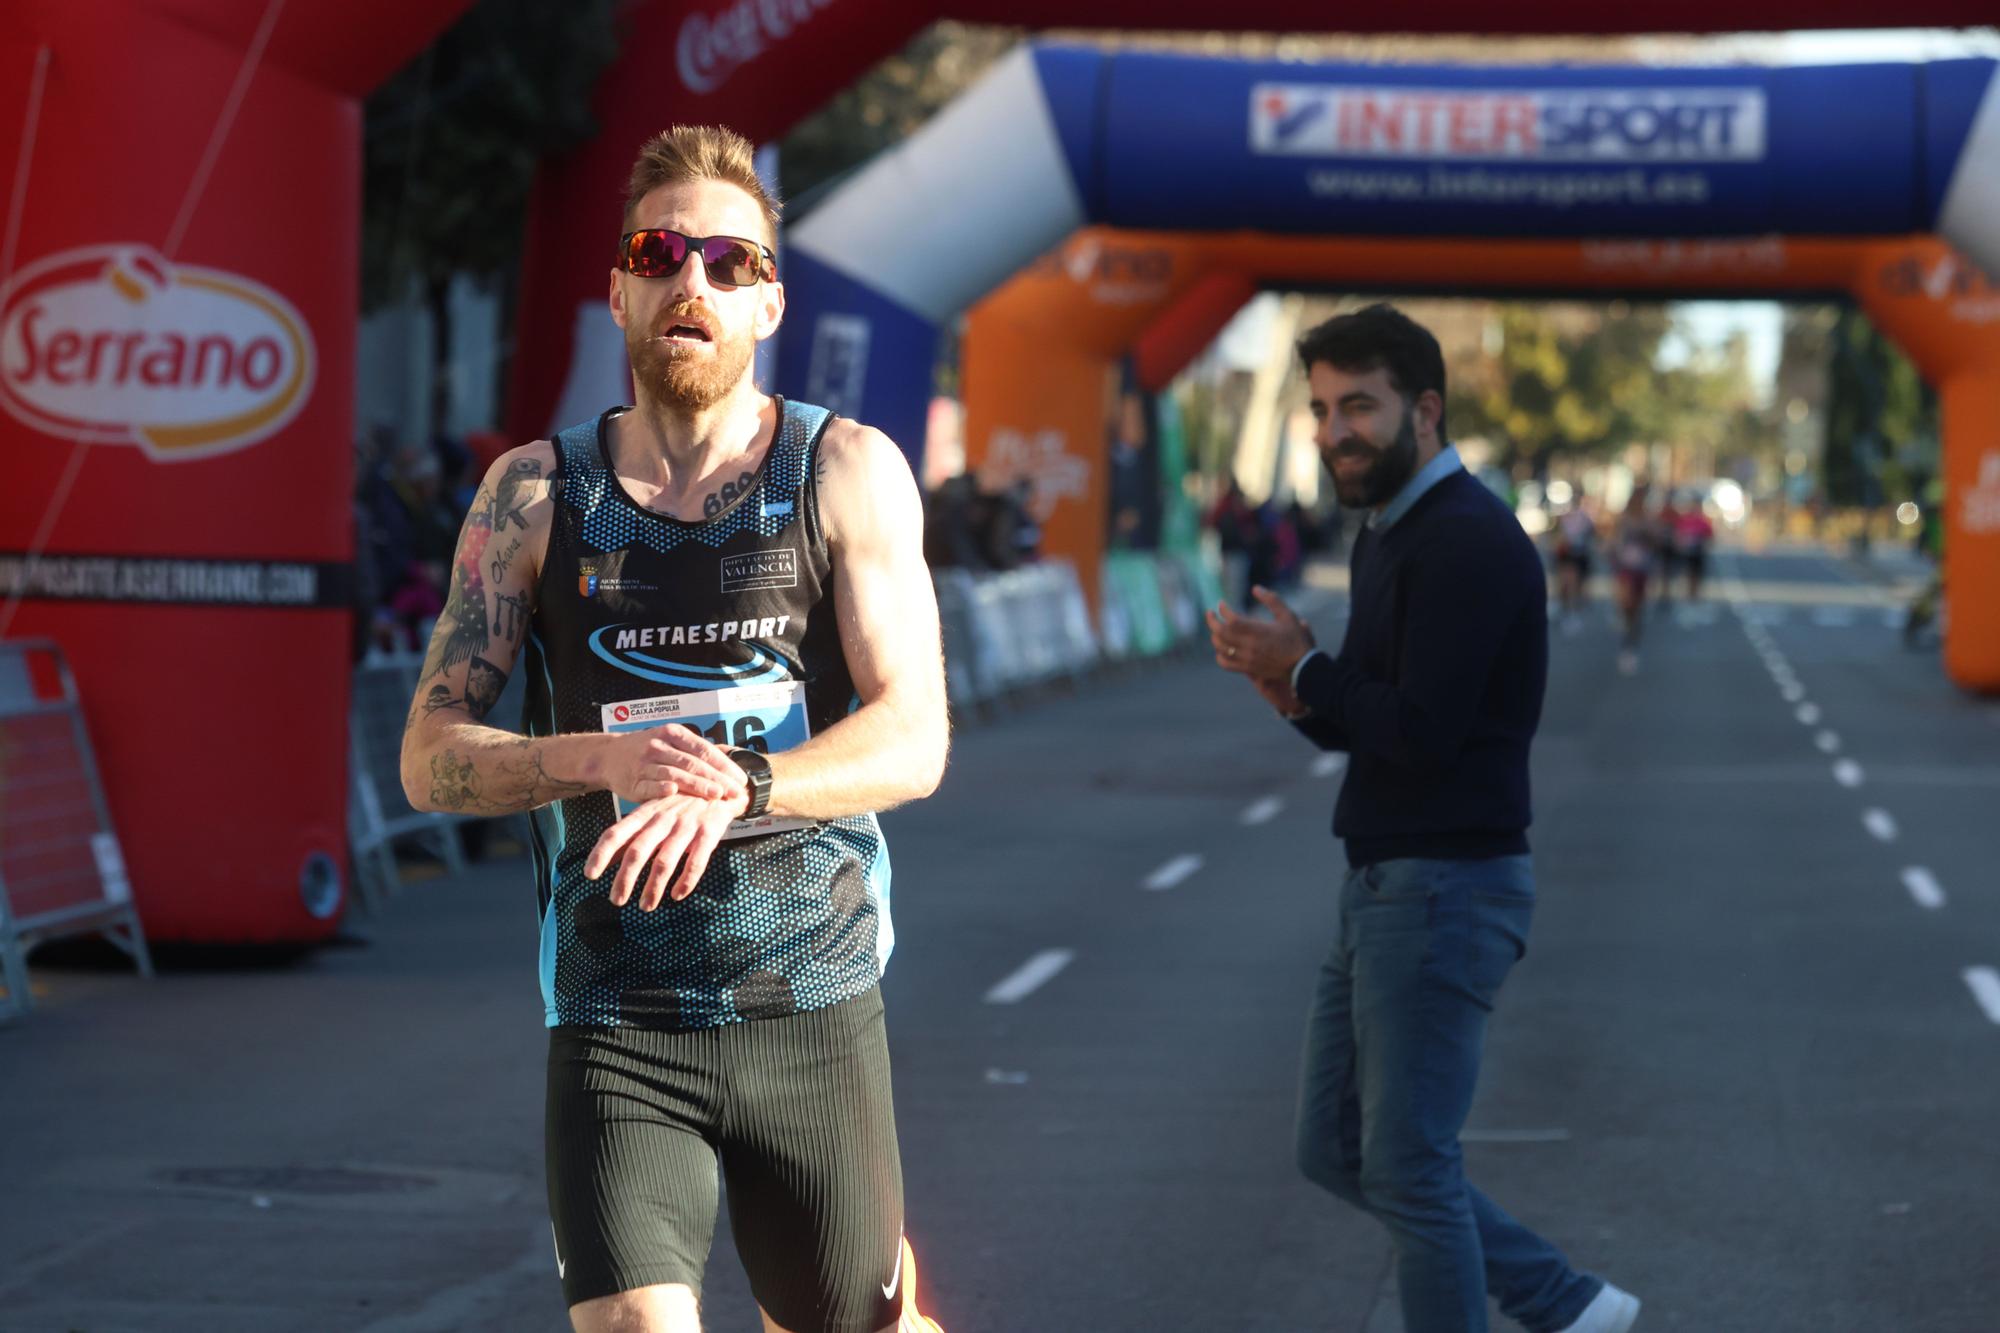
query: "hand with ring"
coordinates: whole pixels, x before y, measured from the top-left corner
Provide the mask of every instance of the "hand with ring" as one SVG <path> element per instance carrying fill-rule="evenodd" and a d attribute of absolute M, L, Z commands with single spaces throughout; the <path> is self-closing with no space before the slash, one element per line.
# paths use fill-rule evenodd
<path fill-rule="evenodd" d="M 1283 680 L 1287 682 L 1299 660 L 1314 648 L 1315 642 L 1309 625 L 1297 616 L 1279 596 L 1262 586 L 1252 588 L 1253 597 L 1272 614 L 1268 621 L 1240 615 L 1224 603 L 1205 613 L 1219 667 L 1258 680 Z"/>

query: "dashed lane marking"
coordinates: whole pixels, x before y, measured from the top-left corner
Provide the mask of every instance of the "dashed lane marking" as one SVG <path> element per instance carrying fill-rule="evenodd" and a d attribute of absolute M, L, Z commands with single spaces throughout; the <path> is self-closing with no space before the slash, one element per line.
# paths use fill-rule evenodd
<path fill-rule="evenodd" d="M 1011 1004 L 1019 1002 L 1062 971 L 1074 958 L 1074 950 L 1057 948 L 1038 952 L 1018 969 L 986 992 L 985 1001 L 990 1004 Z"/>
<path fill-rule="evenodd" d="M 1185 854 L 1174 858 L 1156 869 L 1144 882 L 1144 887 L 1153 891 L 1161 891 L 1173 888 L 1200 870 L 1204 863 L 1202 856 L 1191 854 Z"/>

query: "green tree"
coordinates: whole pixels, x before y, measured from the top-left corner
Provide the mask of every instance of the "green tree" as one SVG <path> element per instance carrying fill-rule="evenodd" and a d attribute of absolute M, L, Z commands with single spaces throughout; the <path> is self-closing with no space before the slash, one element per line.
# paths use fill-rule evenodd
<path fill-rule="evenodd" d="M 585 141 L 597 128 L 588 111 L 596 78 L 618 51 L 614 20 L 619 0 L 572 0 L 557 6 L 540 0 L 480 0 L 456 24 L 368 99 L 365 110 L 362 293 L 365 310 L 405 299 L 413 284 L 421 290 L 432 317 L 433 429 L 441 429 L 449 396 L 449 285 L 457 274 L 503 280 L 504 302 L 510 311 L 528 195 L 539 162 Z"/>
<path fill-rule="evenodd" d="M 1495 329 L 1486 349 L 1454 380 L 1465 388 L 1454 395 L 1452 433 L 1486 437 L 1495 444 L 1497 462 L 1544 475 L 1555 456 L 1567 454 L 1603 455 L 1633 443 L 1700 446 L 1719 458 L 1765 450 L 1775 442 L 1775 420 L 1757 406 L 1747 371 L 1747 349 L 1740 342 L 1719 354 L 1699 352 L 1668 367 L 1662 354 L 1677 327 L 1668 306 L 1614 301 L 1605 306 L 1501 304 L 1494 312 Z"/>
<path fill-rule="evenodd" d="M 800 124 L 780 141 L 781 178 L 787 196 L 807 208 L 815 192 L 913 133 L 985 74 L 991 65 L 1025 38 L 1021 30 L 941 21 L 925 29 L 899 52 L 883 61 Z"/>
<path fill-rule="evenodd" d="M 1833 504 L 1875 507 L 1916 497 L 1937 468 L 1938 419 L 1935 394 L 1896 345 L 1878 331 L 1861 311 L 1848 307 L 1836 319 L 1829 347 L 1829 385 L 1822 469 L 1826 496 Z"/>

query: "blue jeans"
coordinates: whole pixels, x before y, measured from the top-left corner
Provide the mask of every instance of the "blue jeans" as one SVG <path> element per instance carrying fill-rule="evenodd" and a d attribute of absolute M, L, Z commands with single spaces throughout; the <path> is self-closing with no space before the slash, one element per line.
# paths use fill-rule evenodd
<path fill-rule="evenodd" d="M 1321 968 L 1307 1031 L 1300 1091 L 1297 1158 L 1306 1177 L 1381 1220 L 1391 1233 L 1406 1333 L 1486 1333 L 1489 1291 L 1509 1317 L 1537 1333 L 1555 1333 L 1573 1323 L 1603 1284 L 1574 1270 L 1555 1248 L 1509 1216 L 1465 1180 L 1459 1136 L 1473 1100 L 1488 1014 L 1510 967 L 1524 955 L 1534 900 L 1531 858 L 1519 856 L 1476 861 L 1402 859 L 1350 871 L 1342 885 L 1338 941 Z"/>

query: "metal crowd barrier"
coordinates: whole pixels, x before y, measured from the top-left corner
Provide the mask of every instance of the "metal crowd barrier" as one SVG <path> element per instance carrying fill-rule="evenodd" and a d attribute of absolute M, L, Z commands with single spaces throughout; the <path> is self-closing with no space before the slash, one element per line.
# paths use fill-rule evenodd
<path fill-rule="evenodd" d="M 403 794 L 400 760 L 402 738 L 423 661 L 421 653 L 373 654 L 354 669 L 351 694 L 349 836 L 357 883 L 364 906 L 376 911 L 400 880 L 395 848 L 410 841 L 432 852 L 453 875 L 462 870 L 466 860 L 458 826 L 470 817 L 414 810 Z M 495 727 L 519 731 L 525 676 L 518 664 L 488 720 Z"/>
<path fill-rule="evenodd" d="M 416 841 L 437 856 L 452 874 L 463 869 L 464 859 L 454 822 L 448 815 L 416 811 L 404 796 L 400 764 L 401 741 L 422 663 L 421 654 L 372 655 L 355 668 L 351 683 L 349 835 L 357 889 L 368 910 L 377 911 L 400 881 L 395 852 L 400 841 Z"/>
<path fill-rule="evenodd" d="M 38 943 L 67 935 L 100 933 L 133 959 L 141 976 L 151 977 L 153 970 L 87 734 L 75 681 L 55 644 L 41 639 L 0 643 L 0 984 L 0 1019 L 27 1012 L 33 1005 L 25 958 Z"/>
<path fill-rule="evenodd" d="M 1005 573 L 975 574 L 959 569 L 935 570 L 950 702 L 961 713 L 982 709 L 1021 691 L 1059 681 L 1077 681 L 1108 663 L 1160 656 L 1198 636 L 1204 630 L 1200 609 L 1220 596 L 1220 573 L 1212 553 L 1165 555 L 1143 552 L 1117 552 L 1107 557 L 1100 586 L 1100 615 L 1094 624 L 1076 570 L 1068 561 L 1047 561 Z"/>

